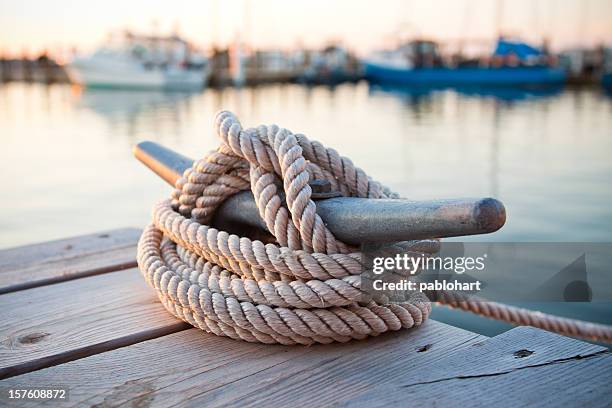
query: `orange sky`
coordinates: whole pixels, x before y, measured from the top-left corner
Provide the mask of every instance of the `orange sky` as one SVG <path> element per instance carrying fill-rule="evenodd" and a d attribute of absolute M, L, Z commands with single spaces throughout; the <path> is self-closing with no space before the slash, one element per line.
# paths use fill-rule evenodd
<path fill-rule="evenodd" d="M 356 51 L 363 53 L 394 41 L 401 36 L 423 36 L 446 41 L 464 37 L 491 40 L 498 31 L 498 20 L 503 32 L 520 35 L 525 39 L 539 43 L 545 37 L 549 38 L 553 48 L 558 49 L 578 45 L 590 45 L 604 43 L 612 48 L 612 0 L 428 0 L 312 0 L 306 1 L 256 0 L 207 0 L 195 1 L 107 0 L 103 2 L 92 2 L 68 0 L 41 1 L 31 0 L 0 0 L 0 53 L 18 55 L 24 52 L 31 54 L 47 49 L 54 53 L 62 53 L 75 46 L 82 50 L 89 50 L 102 40 L 109 31 L 125 28 L 151 33 L 155 20 L 158 33 L 168 33 L 177 25 L 184 36 L 201 46 L 209 46 L 214 42 L 222 45 L 231 42 L 238 34 L 256 48 L 269 47 L 292 48 L 299 44 L 307 46 L 320 46 L 331 40 L 339 40 Z"/>

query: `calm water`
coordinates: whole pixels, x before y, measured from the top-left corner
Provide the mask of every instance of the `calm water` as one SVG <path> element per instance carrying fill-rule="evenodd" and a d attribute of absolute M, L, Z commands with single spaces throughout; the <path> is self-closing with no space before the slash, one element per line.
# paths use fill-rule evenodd
<path fill-rule="evenodd" d="M 0 170 L 1 178 L 0 248 L 127 226 L 143 227 L 148 221 L 152 202 L 168 195 L 170 188 L 131 157 L 131 146 L 144 139 L 153 140 L 196 158 L 218 145 L 211 130 L 215 113 L 223 108 L 234 111 L 246 126 L 273 122 L 334 147 L 372 175 L 406 196 L 414 199 L 489 196 L 501 199 L 507 207 L 508 222 L 500 232 L 476 240 L 517 241 L 612 241 L 612 99 L 595 90 L 566 91 L 537 94 L 513 91 L 493 92 L 422 91 L 410 93 L 391 89 L 371 88 L 366 84 L 344 85 L 332 90 L 324 87 L 308 88 L 295 85 L 274 85 L 250 89 L 207 90 L 198 94 L 104 91 L 78 91 L 66 85 L 0 84 Z M 490 334 L 505 326 L 473 318 L 463 320 L 464 326 Z M 437 310 L 437 318 L 454 322 L 457 313 Z M 580 314 L 577 307 L 556 308 L 564 314 Z M 599 309 L 599 321 L 611 313 Z"/>

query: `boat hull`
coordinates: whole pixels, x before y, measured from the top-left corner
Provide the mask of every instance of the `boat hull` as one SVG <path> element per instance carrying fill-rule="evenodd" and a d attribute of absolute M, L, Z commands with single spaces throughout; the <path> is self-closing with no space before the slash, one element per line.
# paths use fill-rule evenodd
<path fill-rule="evenodd" d="M 155 70 L 137 69 L 132 67 L 89 64 L 81 62 L 68 65 L 67 70 L 71 82 L 90 88 L 104 88 L 154 90 L 194 90 L 203 88 L 206 82 L 207 74 L 206 70 Z"/>
<path fill-rule="evenodd" d="M 406 85 L 434 85 L 439 86 L 472 85 L 510 86 L 533 85 L 556 85 L 564 83 L 566 76 L 562 69 L 543 67 L 519 67 L 497 68 L 425 68 L 411 69 L 399 68 L 372 63 L 365 63 L 365 74 L 367 79 L 372 82 L 383 83 L 392 83 Z"/>

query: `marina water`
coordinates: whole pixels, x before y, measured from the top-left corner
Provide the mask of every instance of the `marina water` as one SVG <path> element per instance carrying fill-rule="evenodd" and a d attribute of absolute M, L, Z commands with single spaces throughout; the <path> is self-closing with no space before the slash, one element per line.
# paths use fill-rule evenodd
<path fill-rule="evenodd" d="M 0 248 L 129 226 L 142 227 L 149 222 L 151 202 L 168 196 L 171 188 L 132 157 L 131 147 L 140 140 L 153 140 L 195 158 L 214 148 L 218 143 L 211 129 L 215 113 L 223 108 L 235 112 L 246 127 L 272 122 L 336 148 L 375 178 L 411 199 L 493 196 L 505 202 L 508 214 L 507 224 L 494 235 L 466 238 L 473 241 L 563 241 L 610 242 L 612 227 L 612 98 L 599 89 L 529 91 L 506 89 L 406 89 L 373 87 L 363 82 L 330 88 L 280 84 L 249 88 L 208 89 L 197 93 L 176 93 L 99 90 L 83 90 L 64 85 L 9 83 L 0 85 L 0 162 L 2 211 L 0 215 Z M 611 304 L 565 304 L 538 305 L 541 309 L 558 314 L 612 324 Z M 505 330 L 508 325 L 438 307 L 432 317 L 488 335 Z"/>

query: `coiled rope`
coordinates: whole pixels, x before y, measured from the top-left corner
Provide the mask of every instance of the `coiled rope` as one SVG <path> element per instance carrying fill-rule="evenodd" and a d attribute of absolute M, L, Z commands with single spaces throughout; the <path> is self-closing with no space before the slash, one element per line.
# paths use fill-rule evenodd
<path fill-rule="evenodd" d="M 138 264 L 148 283 L 155 288 L 162 303 L 173 315 L 207 332 L 251 342 L 295 344 L 342 342 L 378 335 L 387 331 L 420 326 L 431 313 L 431 304 L 423 294 L 413 293 L 403 304 L 389 304 L 384 297 L 376 298 L 360 290 L 360 275 L 363 271 L 361 256 L 357 249 L 337 240 L 317 214 L 309 181 L 315 179 L 327 181 L 344 196 L 370 198 L 398 198 L 397 194 L 370 178 L 347 158 L 317 142 L 274 125 L 243 129 L 236 117 L 227 111 L 216 116 L 215 129 L 221 140 L 220 146 L 188 169 L 178 181 L 172 199 L 160 202 L 153 208 L 153 222 L 143 231 L 138 248 Z M 517 324 L 534 326 L 572 336 L 612 341 L 612 331 L 609 327 L 550 316 L 493 302 L 467 300 L 462 294 L 445 292 L 440 299 L 443 303 L 489 317 Z M 232 194 L 251 188 L 258 210 L 275 242 L 267 243 L 217 230 L 209 225 L 216 208 Z M 425 248 L 418 240 L 401 243 L 405 248 Z"/>

